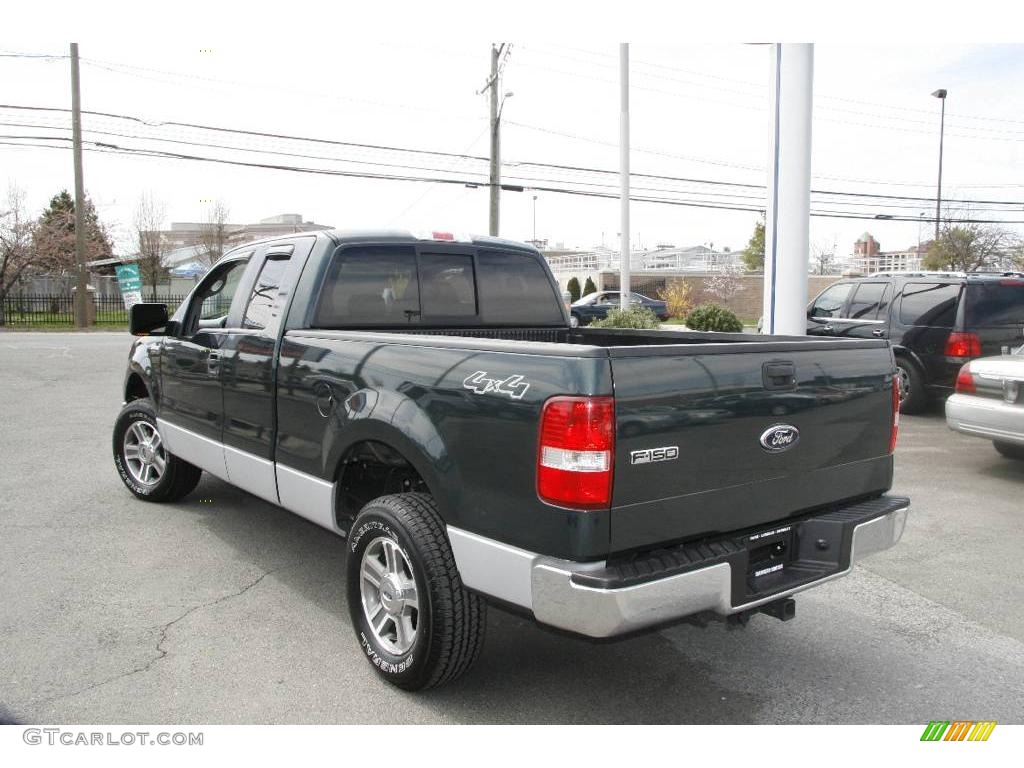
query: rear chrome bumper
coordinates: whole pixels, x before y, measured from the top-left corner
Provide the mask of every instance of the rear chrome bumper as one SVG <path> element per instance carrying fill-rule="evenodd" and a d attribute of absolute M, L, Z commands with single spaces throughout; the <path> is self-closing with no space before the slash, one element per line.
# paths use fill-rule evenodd
<path fill-rule="evenodd" d="M 1003 400 L 962 394 L 955 394 L 947 399 L 945 409 L 947 424 L 952 430 L 979 437 L 1024 445 L 1024 405 L 1007 403 Z"/>
<path fill-rule="evenodd" d="M 903 533 L 909 508 L 907 499 L 889 499 L 884 512 L 873 501 L 784 525 L 794 527 L 802 558 L 822 537 L 831 538 L 832 554 L 815 553 L 793 564 L 793 571 L 803 574 L 778 588 L 751 595 L 746 592 L 747 537 L 740 537 L 716 546 L 706 565 L 684 563 L 689 556 L 679 557 L 681 572 L 656 575 L 637 584 L 634 567 L 632 579 L 622 578 L 623 587 L 615 584 L 622 571 L 603 562 L 581 563 L 537 555 L 454 528 L 447 529 L 465 586 L 531 610 L 538 622 L 593 638 L 613 637 L 707 611 L 729 616 L 788 596 L 849 573 L 856 561 L 897 544 Z M 664 563 L 667 557 L 660 553 L 655 562 Z"/>

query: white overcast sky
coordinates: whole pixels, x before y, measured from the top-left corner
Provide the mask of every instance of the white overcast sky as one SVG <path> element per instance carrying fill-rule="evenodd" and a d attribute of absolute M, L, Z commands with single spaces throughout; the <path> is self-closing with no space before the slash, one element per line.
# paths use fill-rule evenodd
<path fill-rule="evenodd" d="M 596 35 L 518 22 L 502 28 L 416 35 L 413 27 L 396 34 L 385 25 L 337 24 L 276 5 L 275 18 L 248 17 L 260 37 L 227 33 L 228 25 L 208 37 L 178 26 L 162 34 L 159 19 L 142 35 L 99 26 L 57 30 L 30 20 L 0 29 L 0 52 L 66 53 L 70 38 L 81 45 L 83 110 L 337 140 L 478 155 L 488 154 L 487 101 L 476 93 L 487 79 L 491 39 L 512 42 L 502 90 L 515 92 L 504 107 L 503 159 L 617 169 L 619 110 L 615 27 Z M 929 93 L 948 88 L 943 196 L 1020 201 L 1005 217 L 1024 220 L 1024 45 L 925 43 L 929 34 L 910 31 L 889 42 L 874 42 L 860 27 L 850 29 L 850 42 L 822 40 L 815 47 L 813 147 L 813 188 L 932 197 L 937 167 L 939 102 Z M 85 187 L 124 248 L 139 195 L 148 191 L 166 204 L 167 222 L 204 220 L 211 199 L 224 199 L 235 222 L 249 222 L 281 213 L 301 213 L 305 219 L 341 227 L 433 228 L 478 233 L 487 231 L 487 190 L 454 185 L 367 180 L 88 152 L 85 156 Z M 663 41 L 632 43 L 632 171 L 763 185 L 768 151 L 768 48 L 739 43 L 740 38 L 768 37 L 737 27 L 732 41 L 705 42 L 711 35 L 682 33 L 671 41 L 649 16 L 647 35 Z M 634 243 L 744 247 L 758 214 L 636 203 L 631 207 Z M 570 247 L 617 246 L 618 201 L 538 192 L 535 234 Z M 150 128 L 86 116 L 84 127 L 388 163 L 478 171 L 487 166 L 340 148 L 202 134 L 180 128 Z M 73 187 L 71 152 L 0 145 L 0 180 L 24 187 L 31 210 L 37 213 L 57 190 Z M 68 60 L 0 58 L 0 104 L 65 107 L 70 103 Z M 839 254 L 848 253 L 860 233 L 869 229 L 888 250 L 917 243 L 917 223 L 812 218 L 811 243 L 838 243 Z M 334 168 L 357 167 L 319 159 L 284 158 L 86 133 L 87 139 L 213 156 Z M 502 235 L 518 240 L 533 237 L 533 192 L 505 193 L 502 204 Z M 0 112 L 2 122 L 68 125 L 67 115 Z M 50 134 L 36 128 L 2 125 L 4 136 Z M 704 188 L 729 194 L 760 195 L 756 190 Z M 914 216 L 933 207 L 924 202 L 901 212 Z M 895 212 L 875 202 L 861 208 L 871 213 Z M 830 37 L 843 32 L 834 22 L 821 25 Z M 637 179 L 634 186 L 659 186 L 658 182 Z M 617 191 L 617 177 L 608 176 L 609 192 Z"/>

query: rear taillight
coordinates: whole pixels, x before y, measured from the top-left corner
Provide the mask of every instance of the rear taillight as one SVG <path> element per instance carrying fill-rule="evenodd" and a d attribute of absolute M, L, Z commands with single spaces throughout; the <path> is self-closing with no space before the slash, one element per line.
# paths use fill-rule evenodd
<path fill-rule="evenodd" d="M 586 510 L 608 508 L 611 499 L 614 443 L 614 399 L 610 397 L 554 397 L 546 402 L 542 412 L 537 470 L 537 491 L 542 500 L 559 506 Z"/>
<path fill-rule="evenodd" d="M 981 354 L 981 344 L 979 336 L 975 333 L 955 332 L 951 332 L 946 342 L 944 354 L 949 357 L 966 358 L 979 357 Z"/>
<path fill-rule="evenodd" d="M 899 376 L 894 375 L 892 387 L 892 422 L 889 449 L 890 454 L 894 453 L 896 447 L 898 435 L 900 408 L 900 389 Z"/>
<path fill-rule="evenodd" d="M 961 393 L 972 394 L 976 393 L 976 387 L 974 382 L 974 378 L 970 370 L 970 365 L 969 363 L 962 366 L 959 371 L 955 384 L 955 393 Z"/>

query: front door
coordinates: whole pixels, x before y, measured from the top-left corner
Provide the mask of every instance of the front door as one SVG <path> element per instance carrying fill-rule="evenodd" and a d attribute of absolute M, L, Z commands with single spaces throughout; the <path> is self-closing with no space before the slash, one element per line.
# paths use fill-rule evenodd
<path fill-rule="evenodd" d="M 161 435 L 170 452 L 179 455 L 214 475 L 227 479 L 221 440 L 223 417 L 223 403 L 220 377 L 221 349 L 226 332 L 225 326 L 230 308 L 249 257 L 244 256 L 220 263 L 206 276 L 193 293 L 178 332 L 164 340 L 160 361 L 161 396 L 158 406 L 158 416 Z"/>
<path fill-rule="evenodd" d="M 836 336 L 836 329 L 835 318 L 843 318 L 843 311 L 854 284 L 850 283 L 838 283 L 828 288 L 818 296 L 808 310 L 807 335 L 814 336 Z"/>

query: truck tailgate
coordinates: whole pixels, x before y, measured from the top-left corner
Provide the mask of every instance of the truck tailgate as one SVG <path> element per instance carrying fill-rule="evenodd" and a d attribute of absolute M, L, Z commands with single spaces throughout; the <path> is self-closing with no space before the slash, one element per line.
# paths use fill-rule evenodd
<path fill-rule="evenodd" d="M 886 343 L 872 341 L 761 342 L 682 347 L 619 348 L 609 350 L 616 401 L 616 447 L 610 541 L 612 553 L 754 527 L 848 500 L 882 493 L 890 487 L 892 476 L 891 437 L 893 360 Z"/>

